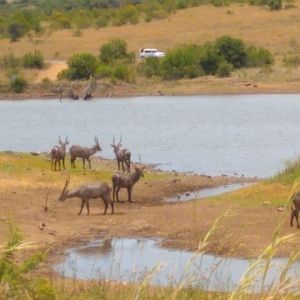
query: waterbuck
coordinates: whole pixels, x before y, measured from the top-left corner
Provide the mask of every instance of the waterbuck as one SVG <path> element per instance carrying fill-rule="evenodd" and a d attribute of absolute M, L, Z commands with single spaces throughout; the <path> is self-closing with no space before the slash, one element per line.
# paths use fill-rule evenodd
<path fill-rule="evenodd" d="M 120 170 L 120 164 L 122 164 L 122 169 L 124 174 L 124 162 L 126 165 L 128 173 L 129 171 L 130 173 L 131 156 L 131 152 L 127 149 L 121 149 L 122 145 L 121 143 L 122 141 L 122 135 L 118 144 L 116 146 L 115 141 L 115 136 L 113 136 L 113 144 L 111 144 L 112 147 L 116 157 L 118 165 L 118 170 Z"/>
<path fill-rule="evenodd" d="M 51 157 L 51 169 L 53 169 L 53 166 L 55 171 L 58 169 L 56 167 L 58 162 L 59 168 L 60 171 L 61 169 L 61 160 L 64 169 L 65 171 L 65 157 L 66 147 L 69 142 L 68 137 L 66 137 L 64 143 L 61 139 L 59 135 L 58 141 L 59 143 L 59 147 L 58 145 L 52 148 L 50 153 Z"/>
<path fill-rule="evenodd" d="M 295 217 L 297 224 L 297 228 L 300 228 L 298 219 L 300 208 L 300 192 L 297 192 L 297 193 L 293 195 L 292 200 L 291 211 L 290 226 L 293 227 L 293 220 Z"/>
<path fill-rule="evenodd" d="M 96 153 L 98 151 L 102 151 L 97 137 L 95 137 L 95 145 L 92 147 L 91 148 L 79 146 L 80 145 L 74 145 L 70 147 L 70 149 L 71 167 L 72 167 L 76 168 L 75 163 L 75 161 L 77 157 L 82 158 L 83 162 L 83 167 L 85 170 L 85 160 L 87 160 L 89 164 L 89 168 L 91 169 L 91 166 L 90 157 Z"/>
<path fill-rule="evenodd" d="M 122 174 L 119 172 L 115 173 L 112 177 L 113 195 L 113 199 L 115 202 L 115 195 L 117 200 L 119 203 L 119 199 L 118 194 L 121 188 L 126 188 L 127 190 L 128 196 L 128 200 L 129 202 L 133 202 L 131 196 L 133 187 L 138 180 L 142 177 L 144 176 L 144 171 L 145 167 L 139 167 L 135 165 L 134 166 L 134 172 L 130 174 Z"/>
<path fill-rule="evenodd" d="M 91 199 L 102 198 L 105 207 L 104 211 L 104 215 L 106 214 L 108 206 L 111 205 L 111 214 L 115 213 L 114 212 L 114 204 L 111 198 L 111 189 L 107 183 L 98 183 L 82 185 L 76 189 L 68 190 L 67 188 L 70 181 L 70 177 L 67 177 L 65 185 L 61 194 L 59 197 L 59 201 L 64 201 L 68 198 L 72 198 L 76 197 L 81 199 L 81 207 L 78 215 L 81 215 L 84 205 L 86 205 L 87 211 L 88 216 L 90 212 L 89 205 L 89 200 Z"/>

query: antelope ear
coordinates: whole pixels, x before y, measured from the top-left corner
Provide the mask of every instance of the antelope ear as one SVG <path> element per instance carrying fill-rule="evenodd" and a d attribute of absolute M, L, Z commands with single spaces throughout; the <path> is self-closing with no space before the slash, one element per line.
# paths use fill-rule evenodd
<path fill-rule="evenodd" d="M 111 147 L 114 147 L 113 143 L 112 145 L 111 143 Z"/>

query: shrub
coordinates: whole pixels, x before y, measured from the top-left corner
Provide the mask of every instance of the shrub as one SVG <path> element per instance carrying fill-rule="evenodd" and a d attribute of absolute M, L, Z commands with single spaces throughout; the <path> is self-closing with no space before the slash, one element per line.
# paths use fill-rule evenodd
<path fill-rule="evenodd" d="M 229 77 L 232 69 L 233 68 L 232 64 L 229 63 L 225 61 L 222 61 L 218 66 L 218 68 L 216 72 L 216 75 L 219 77 Z"/>
<path fill-rule="evenodd" d="M 224 58 L 227 62 L 231 63 L 234 67 L 239 68 L 240 68 L 246 65 L 246 48 L 244 43 L 241 39 L 237 39 L 227 36 L 222 36 L 215 41 L 215 45 L 216 53 Z"/>
<path fill-rule="evenodd" d="M 191 74 L 191 66 L 198 66 L 199 52 L 199 48 L 194 45 L 186 45 L 179 48 L 173 50 L 168 53 L 165 57 L 162 62 L 162 74 L 165 79 L 177 79 L 185 77 L 189 77 Z M 195 69 L 193 69 L 193 73 L 195 74 Z"/>
<path fill-rule="evenodd" d="M 60 80 L 69 79 L 69 69 L 65 69 L 61 71 L 57 74 L 57 79 Z"/>
<path fill-rule="evenodd" d="M 195 78 L 201 76 L 203 76 L 205 73 L 203 69 L 196 65 L 188 65 L 183 68 L 184 76 L 184 77 L 190 79 Z"/>
<path fill-rule="evenodd" d="M 45 63 L 43 55 L 40 51 L 36 50 L 32 53 L 28 53 L 24 55 L 23 60 L 23 65 L 25 68 L 36 69 L 41 69 L 45 67 Z"/>
<path fill-rule="evenodd" d="M 153 2 L 147 1 L 149 2 L 145 2 L 143 5 L 144 18 L 146 22 L 149 22 L 154 19 L 162 19 L 167 17 L 167 12 L 158 4 L 160 3 Z"/>
<path fill-rule="evenodd" d="M 255 67 L 267 65 L 271 65 L 273 63 L 273 59 L 272 55 L 269 50 L 265 49 L 261 47 L 258 48 L 254 46 L 251 46 L 247 48 L 246 53 L 246 66 L 249 67 Z"/>
<path fill-rule="evenodd" d="M 269 0 L 267 4 L 268 4 L 268 7 L 272 10 L 280 10 L 282 7 L 282 0 Z"/>
<path fill-rule="evenodd" d="M 113 68 L 109 65 L 101 64 L 97 67 L 96 71 L 96 75 L 95 73 L 96 78 L 100 78 L 111 77 L 113 72 L 112 69 Z"/>
<path fill-rule="evenodd" d="M 153 57 L 147 57 L 149 58 L 145 58 L 139 66 L 139 72 L 143 74 L 148 78 L 155 76 L 157 76 L 161 74 L 161 61 L 159 58 Z"/>
<path fill-rule="evenodd" d="M 290 56 L 284 56 L 283 61 L 284 65 L 287 67 L 296 67 L 300 65 L 300 56 L 298 55 L 292 55 Z"/>
<path fill-rule="evenodd" d="M 9 24 L 8 29 L 8 34 L 12 42 L 15 42 L 20 38 L 26 33 L 26 30 L 22 24 L 18 22 L 13 22 Z"/>
<path fill-rule="evenodd" d="M 101 62 L 106 63 L 110 63 L 116 60 L 118 60 L 126 58 L 128 54 L 127 51 L 127 45 L 125 41 L 120 39 L 114 39 L 104 44 L 103 44 L 100 49 L 100 58 Z"/>
<path fill-rule="evenodd" d="M 91 75 L 94 75 L 98 66 L 98 63 L 96 57 L 89 53 L 78 53 L 69 58 L 67 63 L 68 65 L 68 70 L 60 74 L 61 79 L 63 75 L 67 77 L 64 77 L 71 80 L 85 79 L 89 79 Z"/>
<path fill-rule="evenodd" d="M 139 12 L 135 5 L 131 5 L 129 4 L 119 9 L 116 14 L 113 20 L 112 19 L 112 24 L 116 26 L 120 26 L 127 23 L 134 24 L 138 23 L 139 19 Z"/>
<path fill-rule="evenodd" d="M 117 65 L 114 70 L 113 73 L 113 77 L 115 77 L 117 79 L 122 80 L 128 82 L 129 80 L 129 71 L 127 65 L 120 64 L 122 65 Z"/>
<path fill-rule="evenodd" d="M 203 47 L 199 60 L 199 64 L 206 74 L 210 74 L 214 75 L 217 71 L 219 64 L 222 59 L 216 52 L 214 48 L 211 44 L 207 44 Z"/>
<path fill-rule="evenodd" d="M 1 68 L 10 68 L 14 69 L 20 66 L 20 59 L 16 58 L 14 54 L 12 53 L 5 55 L 0 58 L 0 64 Z"/>
<path fill-rule="evenodd" d="M 64 13 L 60 12 L 54 12 L 51 18 L 51 22 L 53 27 L 55 28 L 62 29 L 70 29 L 71 27 L 71 22 L 70 20 Z"/>
<path fill-rule="evenodd" d="M 105 27 L 107 26 L 109 22 L 109 18 L 108 18 L 104 16 L 100 16 L 96 21 L 96 26 L 99 28 Z"/>
<path fill-rule="evenodd" d="M 19 93 L 23 92 L 27 86 L 28 85 L 27 82 L 22 76 L 18 75 L 15 75 L 11 77 L 10 84 L 10 88 L 12 92 Z"/>

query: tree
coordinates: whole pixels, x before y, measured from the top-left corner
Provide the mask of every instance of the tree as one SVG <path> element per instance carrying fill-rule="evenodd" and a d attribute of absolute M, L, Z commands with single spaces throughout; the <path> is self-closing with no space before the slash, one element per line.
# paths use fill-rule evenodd
<path fill-rule="evenodd" d="M 101 62 L 106 63 L 110 63 L 116 60 L 123 59 L 127 57 L 127 45 L 125 41 L 121 39 L 112 39 L 112 40 L 108 42 L 103 44 L 100 49 L 100 58 Z"/>
<path fill-rule="evenodd" d="M 96 71 L 98 64 L 96 57 L 89 53 L 78 53 L 69 58 L 67 63 L 68 65 L 68 69 L 66 75 L 67 78 L 71 80 L 84 79 L 89 79 L 91 75 L 94 75 Z"/>
<path fill-rule="evenodd" d="M 228 36 L 223 36 L 219 38 L 218 38 L 215 43 L 215 47 L 216 53 L 224 58 L 227 62 L 231 63 L 234 67 L 239 68 L 240 68 L 246 65 L 246 48 L 244 42 L 240 39 L 233 38 Z"/>

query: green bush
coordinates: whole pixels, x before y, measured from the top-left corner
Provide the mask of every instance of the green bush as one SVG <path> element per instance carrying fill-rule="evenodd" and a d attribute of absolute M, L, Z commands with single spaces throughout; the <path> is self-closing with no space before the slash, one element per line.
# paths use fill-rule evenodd
<path fill-rule="evenodd" d="M 45 67 L 45 63 L 43 55 L 40 51 L 36 50 L 32 53 L 28 53 L 23 56 L 23 65 L 25 68 L 36 69 L 42 69 Z"/>
<path fill-rule="evenodd" d="M 282 7 L 282 0 L 269 0 L 267 4 L 268 4 L 268 7 L 272 10 L 280 10 Z"/>
<path fill-rule="evenodd" d="M 218 66 L 218 68 L 216 72 L 216 74 L 217 76 L 222 78 L 225 77 L 229 77 L 232 69 L 233 69 L 233 68 L 232 64 L 229 63 L 225 61 L 222 61 Z"/>
<path fill-rule="evenodd" d="M 112 66 L 104 64 L 101 64 L 97 67 L 95 77 L 99 79 L 101 78 L 110 77 L 111 77 L 113 72 L 112 67 Z"/>
<path fill-rule="evenodd" d="M 102 28 L 108 26 L 109 22 L 109 18 L 108 18 L 105 16 L 100 16 L 96 21 L 96 25 L 98 28 Z"/>
<path fill-rule="evenodd" d="M 119 64 L 121 65 L 117 65 L 114 69 L 112 76 L 117 79 L 124 81 L 129 82 L 129 70 L 127 65 Z"/>
<path fill-rule="evenodd" d="M 115 26 L 120 26 L 128 23 L 133 24 L 137 24 L 139 20 L 139 10 L 135 7 L 137 6 L 131 5 L 130 4 L 120 8 L 116 13 L 112 21 L 112 24 Z"/>
<path fill-rule="evenodd" d="M 167 53 L 162 62 L 162 74 L 164 79 L 178 79 L 191 76 L 191 66 L 198 66 L 199 52 L 199 47 L 192 45 L 186 45 L 179 48 L 177 48 Z M 193 74 L 195 74 L 195 68 L 193 68 Z"/>
<path fill-rule="evenodd" d="M 89 79 L 91 75 L 95 75 L 96 70 L 98 66 L 98 62 L 96 58 L 96 57 L 89 53 L 78 53 L 69 58 L 67 63 L 68 65 L 68 69 L 62 73 L 60 75 L 61 80 L 65 75 L 65 78 L 72 80 Z"/>
<path fill-rule="evenodd" d="M 161 73 L 161 59 L 154 57 L 148 57 L 143 60 L 139 66 L 139 72 L 143 74 L 148 78 L 150 78 L 154 76 L 159 76 Z"/>
<path fill-rule="evenodd" d="M 215 45 L 216 53 L 224 58 L 227 62 L 231 63 L 234 67 L 239 68 L 240 68 L 246 65 L 246 48 L 244 42 L 240 39 L 233 38 L 229 36 L 222 36 L 215 41 Z"/>
<path fill-rule="evenodd" d="M 273 62 L 274 61 L 272 55 L 269 50 L 260 47 L 251 46 L 247 48 L 246 53 L 246 66 L 249 67 L 257 67 L 267 65 L 271 65 Z"/>
<path fill-rule="evenodd" d="M 127 45 L 125 41 L 121 39 L 112 39 L 112 40 L 108 42 L 103 44 L 100 49 L 100 58 L 101 62 L 106 64 L 114 62 L 116 60 L 122 60 L 128 58 L 129 54 L 127 52 Z"/>
<path fill-rule="evenodd" d="M 10 69 L 15 69 L 19 67 L 20 65 L 20 59 L 16 57 L 15 56 L 13 53 L 9 53 L 11 54 L 3 55 L 0 59 L 0 64 L 1 68 L 5 69 L 12 68 Z"/>
<path fill-rule="evenodd" d="M 11 77 L 10 84 L 10 88 L 12 92 L 18 93 L 22 93 L 28 85 L 27 82 L 22 76 L 18 75 L 15 75 Z"/>
<path fill-rule="evenodd" d="M 183 68 L 184 76 L 184 77 L 190 79 L 205 75 L 205 74 L 204 70 L 197 65 L 188 65 Z"/>
<path fill-rule="evenodd" d="M 222 60 L 222 59 L 217 53 L 215 50 L 215 49 L 212 44 L 207 44 L 203 46 L 200 57 L 198 62 L 199 64 L 206 74 L 210 74 L 214 75 L 217 71 L 219 64 Z"/>

